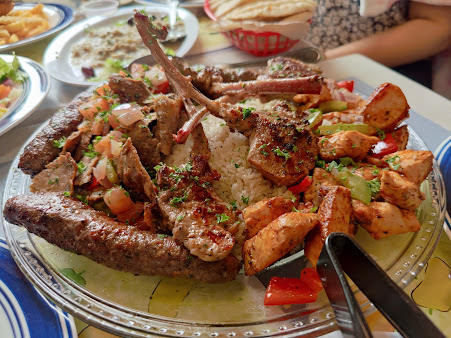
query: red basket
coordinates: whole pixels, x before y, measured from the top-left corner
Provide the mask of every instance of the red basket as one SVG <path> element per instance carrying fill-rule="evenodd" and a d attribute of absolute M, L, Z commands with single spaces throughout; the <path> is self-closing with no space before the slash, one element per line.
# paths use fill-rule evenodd
<path fill-rule="evenodd" d="M 239 29 L 229 31 L 221 33 L 227 37 L 232 44 L 238 48 L 257 56 L 269 56 L 284 52 L 288 50 L 296 44 L 300 40 L 292 40 L 278 33 L 272 32 L 261 32 Z M 208 17 L 215 21 L 218 20 L 211 10 L 209 4 L 209 0 L 205 0 L 204 5 L 204 10 Z"/>

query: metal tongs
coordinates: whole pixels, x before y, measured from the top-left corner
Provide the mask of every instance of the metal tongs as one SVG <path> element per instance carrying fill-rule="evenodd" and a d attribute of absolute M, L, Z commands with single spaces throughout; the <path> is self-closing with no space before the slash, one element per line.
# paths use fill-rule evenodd
<path fill-rule="evenodd" d="M 339 327 L 344 337 L 372 337 L 372 336 L 359 305 L 346 279 L 345 273 L 377 308 L 390 322 L 403 337 L 445 337 L 439 330 L 402 289 L 395 284 L 391 279 L 359 245 L 348 235 L 341 233 L 332 233 L 326 239 L 317 264 L 317 271 L 322 281 L 325 290 L 333 309 Z"/>

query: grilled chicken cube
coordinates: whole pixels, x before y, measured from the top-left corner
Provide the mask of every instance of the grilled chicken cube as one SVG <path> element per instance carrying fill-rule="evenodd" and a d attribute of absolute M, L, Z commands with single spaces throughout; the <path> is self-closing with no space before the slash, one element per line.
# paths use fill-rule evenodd
<path fill-rule="evenodd" d="M 247 238 L 250 238 L 254 236 L 262 229 L 275 219 L 284 214 L 292 211 L 296 204 L 290 200 L 280 196 L 276 197 L 266 198 L 245 208 L 242 212 L 243 218 L 245 222 L 245 230 Z"/>
<path fill-rule="evenodd" d="M 433 159 L 433 154 L 429 151 L 403 150 L 384 156 L 382 160 L 389 164 L 389 168 L 403 175 L 408 179 L 414 183 L 419 185 L 424 181 L 432 169 Z"/>
<path fill-rule="evenodd" d="M 324 244 L 321 237 L 321 232 L 319 226 L 310 231 L 307 235 L 305 239 L 304 248 L 304 255 L 310 262 L 315 268 Z"/>
<path fill-rule="evenodd" d="M 409 117 L 409 106 L 403 93 L 399 87 L 390 83 L 384 83 L 376 89 L 368 99 L 365 104 L 358 109 L 357 113 L 363 116 L 365 123 L 372 127 L 374 135 L 378 129 L 386 131 L 394 130 L 403 120 Z"/>
<path fill-rule="evenodd" d="M 304 196 L 304 202 L 312 202 L 315 206 L 319 206 L 322 201 L 324 196 L 331 187 L 338 185 L 336 180 L 332 174 L 323 169 L 319 168 L 315 168 L 312 177 L 312 183 L 309 188 L 305 191 Z"/>
<path fill-rule="evenodd" d="M 351 191 L 347 188 L 340 186 L 336 186 L 331 188 L 325 197 L 319 208 L 318 213 L 322 242 L 324 242 L 329 234 L 336 232 L 340 232 L 352 235 L 354 234 L 354 227 L 350 225 L 350 219 L 352 214 L 351 197 Z"/>
<path fill-rule="evenodd" d="M 319 226 L 306 237 L 304 248 L 305 255 L 314 266 L 315 266 L 324 243 L 328 235 L 334 232 L 342 232 L 353 236 L 355 232 L 355 226 L 350 222 L 352 213 L 351 198 L 351 193 L 349 189 L 341 186 L 335 186 L 330 188 L 319 208 L 318 213 Z"/>
<path fill-rule="evenodd" d="M 391 134 L 393 138 L 398 146 L 398 150 L 405 150 L 408 142 L 409 134 L 408 128 L 406 124 L 392 131 Z"/>
<path fill-rule="evenodd" d="M 316 214 L 307 214 L 296 212 L 291 212 L 282 215 L 270 223 L 253 237 L 245 242 L 242 250 L 245 272 L 246 275 L 252 275 L 266 268 L 281 258 L 300 243 L 311 229 L 312 230 L 317 224 L 318 218 Z"/>
<path fill-rule="evenodd" d="M 379 142 L 379 137 L 369 136 L 356 131 L 342 131 L 332 135 L 331 137 L 324 136 L 317 141 L 320 149 L 320 153 L 322 158 L 327 161 L 331 161 L 343 157 L 350 157 L 358 161 L 364 159 L 373 145 Z"/>
<path fill-rule="evenodd" d="M 419 230 L 421 226 L 414 212 L 409 210 L 401 209 L 394 205 L 387 202 L 371 202 L 369 206 L 358 200 L 353 200 L 352 205 L 356 221 L 364 228 L 368 231 L 373 238 L 378 239 L 393 235 L 406 233 L 409 232 L 415 232 Z"/>
<path fill-rule="evenodd" d="M 421 191 L 418 185 L 417 185 L 398 173 L 393 171 L 383 171 L 381 178 L 381 187 L 380 192 L 383 198 L 388 202 L 394 204 L 403 209 L 415 211 L 425 199 L 425 195 Z"/>

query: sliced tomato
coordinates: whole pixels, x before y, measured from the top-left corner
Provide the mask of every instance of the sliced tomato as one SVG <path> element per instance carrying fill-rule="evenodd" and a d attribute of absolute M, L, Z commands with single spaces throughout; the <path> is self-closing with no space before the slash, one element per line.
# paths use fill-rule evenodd
<path fill-rule="evenodd" d="M 169 88 L 170 86 L 168 81 L 166 81 L 156 86 L 154 91 L 152 92 L 155 94 L 159 93 L 166 94 L 169 92 Z"/>
<path fill-rule="evenodd" d="M 79 112 L 86 118 L 91 119 L 99 112 L 107 111 L 109 109 L 109 105 L 107 101 L 103 98 L 99 98 L 92 101 L 88 101 L 87 103 L 81 105 L 79 109 Z"/>
<path fill-rule="evenodd" d="M 352 81 L 341 81 L 337 82 L 337 86 L 341 88 L 344 88 L 351 92 L 353 92 L 354 86 L 354 81 L 350 80 Z"/>
<path fill-rule="evenodd" d="M 116 215 L 120 213 L 124 212 L 128 210 L 134 206 L 134 204 L 129 195 L 125 190 L 121 187 L 116 186 L 108 190 L 104 196 L 104 200 L 106 204 L 112 212 Z"/>
<path fill-rule="evenodd" d="M 374 145 L 371 153 L 372 155 L 373 156 L 377 158 L 381 158 L 385 156 L 394 152 L 398 151 L 399 148 L 391 133 L 385 134 L 385 138 Z"/>
<path fill-rule="evenodd" d="M 314 291 L 318 292 L 322 290 L 323 286 L 320 278 L 315 268 L 304 268 L 301 272 L 300 279 L 306 284 Z"/>
<path fill-rule="evenodd" d="M 99 182 L 94 175 L 92 175 L 92 179 L 88 186 L 88 190 L 91 191 L 92 191 L 101 184 Z"/>
<path fill-rule="evenodd" d="M 302 192 L 304 192 L 311 186 L 313 179 L 312 181 L 312 177 L 308 176 L 306 176 L 300 183 L 296 185 L 289 188 L 287 189 L 293 193 L 298 194 Z"/>
<path fill-rule="evenodd" d="M 119 222 L 121 222 L 131 224 L 135 223 L 143 212 L 144 208 L 144 203 L 142 202 L 136 202 L 131 208 L 123 212 L 117 214 L 117 218 Z"/>
<path fill-rule="evenodd" d="M 95 92 L 100 96 L 105 96 L 110 93 L 111 93 L 111 89 L 109 85 L 106 84 L 96 89 Z"/>
<path fill-rule="evenodd" d="M 290 278 L 272 277 L 265 294 L 264 305 L 277 305 L 300 304 L 311 303 L 316 301 L 318 293 L 313 290 L 305 283 L 299 279 L 295 278 Z"/>
<path fill-rule="evenodd" d="M 12 89 L 12 87 L 8 86 L 3 85 L 5 84 L 0 84 L 0 99 L 6 98 L 8 96 Z"/>

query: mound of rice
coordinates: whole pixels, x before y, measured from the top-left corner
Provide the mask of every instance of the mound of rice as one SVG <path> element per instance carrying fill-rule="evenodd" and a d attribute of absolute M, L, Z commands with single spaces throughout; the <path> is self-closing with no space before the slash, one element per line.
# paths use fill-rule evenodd
<path fill-rule="evenodd" d="M 209 115 L 202 123 L 206 136 L 209 141 L 209 145 L 211 152 L 210 166 L 221 174 L 220 180 L 214 183 L 213 187 L 218 195 L 226 202 L 230 203 L 235 201 L 238 208 L 242 209 L 251 204 L 261 200 L 266 197 L 283 196 L 290 197 L 291 195 L 286 186 L 279 187 L 274 185 L 263 177 L 257 170 L 249 165 L 246 159 L 249 149 L 249 142 L 247 138 L 238 132 L 231 132 L 223 119 Z M 172 153 L 165 162 L 171 166 L 180 166 L 188 162 L 193 143 L 191 136 L 184 145 L 179 144 L 174 146 Z"/>

